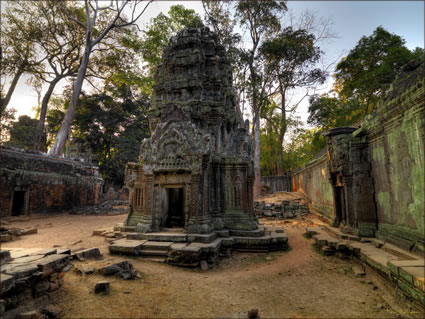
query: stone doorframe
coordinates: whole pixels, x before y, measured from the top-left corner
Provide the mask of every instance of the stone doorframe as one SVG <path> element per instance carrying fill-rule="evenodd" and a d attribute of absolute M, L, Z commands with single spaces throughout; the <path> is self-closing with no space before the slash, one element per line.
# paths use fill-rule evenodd
<path fill-rule="evenodd" d="M 184 227 L 186 230 L 190 216 L 191 190 L 191 174 L 155 174 L 154 183 L 153 195 L 154 201 L 152 219 L 152 231 L 161 231 L 162 226 L 161 226 L 164 215 L 161 198 L 161 193 L 168 188 L 183 188 L 184 196 Z"/>

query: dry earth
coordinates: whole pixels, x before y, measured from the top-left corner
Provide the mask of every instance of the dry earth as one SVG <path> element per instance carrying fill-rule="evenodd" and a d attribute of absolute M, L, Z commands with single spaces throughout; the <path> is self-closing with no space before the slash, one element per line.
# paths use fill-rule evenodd
<path fill-rule="evenodd" d="M 376 286 L 369 274 L 364 278 L 356 278 L 352 272 L 353 262 L 332 257 L 324 257 L 312 248 L 312 241 L 303 237 L 305 227 L 319 222 L 310 217 L 304 220 L 280 221 L 264 221 L 265 225 L 284 227 L 288 235 L 291 249 L 287 252 L 261 253 L 233 253 L 232 257 L 223 259 L 215 269 L 204 272 L 198 269 L 185 269 L 142 259 L 109 255 L 104 237 L 92 236 L 92 230 L 100 228 L 109 228 L 125 219 L 125 215 L 113 216 L 90 216 L 59 215 L 51 217 L 33 218 L 27 221 L 10 223 L 9 227 L 19 227 L 38 226 L 38 234 L 23 236 L 18 240 L 4 244 L 1 248 L 16 247 L 52 247 L 57 246 L 75 248 L 99 247 L 105 256 L 104 260 L 83 262 L 96 268 L 125 259 L 129 260 L 144 278 L 131 281 L 126 281 L 115 278 L 108 278 L 111 284 L 110 295 L 95 295 L 93 291 L 95 282 L 106 279 L 98 273 L 82 277 L 72 270 L 65 274 L 64 294 L 58 301 L 65 318 L 211 318 L 236 316 L 237 313 L 258 307 L 261 318 L 295 318 L 397 318 L 401 315 L 393 310 L 385 300 L 391 304 L 391 297 L 382 289 Z M 407 306 L 400 311 L 407 311 Z M 81 240 L 79 244 L 72 244 Z"/>

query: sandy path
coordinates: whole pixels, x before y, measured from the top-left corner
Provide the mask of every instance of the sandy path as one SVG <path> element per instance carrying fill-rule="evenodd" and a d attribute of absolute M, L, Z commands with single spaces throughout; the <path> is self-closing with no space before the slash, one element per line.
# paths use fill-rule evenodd
<path fill-rule="evenodd" d="M 206 318 L 229 317 L 238 312 L 258 307 L 262 318 L 272 317 L 369 318 L 396 317 L 396 313 L 392 311 L 382 298 L 380 290 L 367 283 L 370 278 L 356 278 L 351 271 L 353 263 L 333 257 L 325 257 L 312 250 L 311 241 L 302 236 L 305 226 L 312 223 L 308 220 L 282 224 L 287 231 L 291 248 L 289 252 L 259 253 L 234 253 L 232 257 L 223 259 L 217 268 L 204 272 L 197 269 L 185 269 L 157 263 L 137 258 L 126 258 L 108 255 L 107 244 L 103 237 L 91 236 L 93 229 L 100 228 L 109 228 L 125 219 L 125 215 L 113 216 L 81 216 L 59 215 L 52 217 L 12 223 L 8 226 L 26 227 L 38 224 L 39 234 L 24 236 L 16 241 L 2 245 L 2 248 L 13 247 L 51 247 L 57 245 L 74 249 L 82 247 L 99 247 L 105 255 L 105 260 L 85 262 L 97 267 L 125 259 L 130 260 L 136 269 L 143 273 L 143 279 L 128 281 L 110 278 L 111 292 L 106 296 L 93 295 L 95 282 L 106 279 L 98 273 L 82 277 L 73 271 L 68 272 L 65 277 L 65 297 L 58 302 L 64 310 L 65 317 L 102 318 L 154 317 L 161 318 Z M 75 246 L 69 246 L 79 240 L 83 241 Z"/>

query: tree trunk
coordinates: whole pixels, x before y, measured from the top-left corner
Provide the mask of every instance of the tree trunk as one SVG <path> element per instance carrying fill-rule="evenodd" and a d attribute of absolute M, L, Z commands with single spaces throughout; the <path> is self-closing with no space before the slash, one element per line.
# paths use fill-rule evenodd
<path fill-rule="evenodd" d="M 279 140 L 278 155 L 277 172 L 278 175 L 283 175 L 283 143 L 287 128 L 286 107 L 286 91 L 285 89 L 284 91 L 282 87 L 280 87 L 281 101 L 281 112 L 282 112 L 280 121 L 280 125 L 279 130 L 280 128 L 279 136 Z"/>
<path fill-rule="evenodd" d="M 35 134 L 33 148 L 35 150 L 40 150 L 40 146 L 42 137 L 43 135 L 45 124 L 45 120 L 47 112 L 48 103 L 56 85 L 62 78 L 63 77 L 56 77 L 49 85 L 48 89 L 44 96 L 41 104 L 40 115 Z"/>
<path fill-rule="evenodd" d="M 22 74 L 24 73 L 23 71 L 23 67 L 21 66 L 18 70 L 16 74 L 14 76 L 5 98 L 1 99 L 0 108 L 0 118 L 1 118 L 3 113 L 5 110 L 11 99 L 11 97 Z"/>
<path fill-rule="evenodd" d="M 81 91 L 83 83 L 87 69 L 92 47 L 91 45 L 87 45 L 84 52 L 81 63 L 78 70 L 78 74 L 73 87 L 73 92 L 71 98 L 70 103 L 58 133 L 55 140 L 54 144 L 50 150 L 48 154 L 59 156 L 63 155 L 65 143 L 70 133 L 70 129 L 77 105 Z"/>
<path fill-rule="evenodd" d="M 256 115 L 254 126 L 255 124 L 254 135 L 254 171 L 255 175 L 254 186 L 254 199 L 255 199 L 260 196 L 261 196 L 261 179 L 260 158 L 260 118 L 259 114 Z"/>

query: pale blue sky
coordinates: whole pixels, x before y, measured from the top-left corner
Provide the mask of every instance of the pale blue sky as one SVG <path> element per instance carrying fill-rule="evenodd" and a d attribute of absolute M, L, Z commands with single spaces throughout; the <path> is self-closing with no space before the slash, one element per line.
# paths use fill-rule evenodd
<path fill-rule="evenodd" d="M 406 46 L 410 49 L 417 47 L 424 47 L 424 1 L 289 1 L 288 6 L 296 15 L 305 10 L 313 11 L 323 18 L 331 18 L 333 22 L 332 29 L 338 37 L 320 46 L 325 53 L 328 60 L 332 60 L 338 57 L 348 54 L 349 50 L 353 48 L 363 35 L 369 36 L 380 25 L 390 32 L 402 36 L 406 41 Z M 32 88 L 25 85 L 25 79 L 21 79 L 9 106 L 18 109 L 18 115 L 27 114 L 33 116 L 31 109 L 36 103 L 36 95 Z M 154 1 L 141 19 L 139 24 L 141 28 L 151 17 L 155 16 L 160 12 L 166 13 L 172 4 L 181 4 L 186 7 L 194 9 L 203 17 L 202 4 L 198 1 Z M 302 119 L 307 119 L 307 105 L 303 103 L 298 112 Z M 60 91 L 59 87 L 56 92 Z"/>

